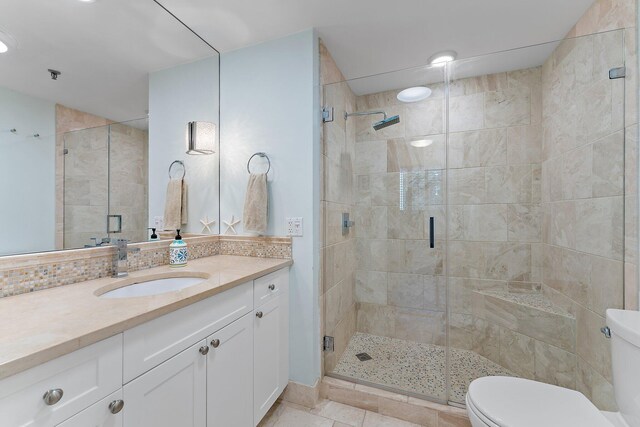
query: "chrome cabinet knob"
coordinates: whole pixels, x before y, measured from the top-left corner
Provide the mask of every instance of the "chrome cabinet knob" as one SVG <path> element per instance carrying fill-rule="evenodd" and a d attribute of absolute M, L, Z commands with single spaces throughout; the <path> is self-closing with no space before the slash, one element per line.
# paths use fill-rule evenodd
<path fill-rule="evenodd" d="M 209 347 L 205 345 L 205 346 L 200 347 L 199 352 L 203 355 L 207 355 L 209 351 Z"/>
<path fill-rule="evenodd" d="M 108 407 L 109 411 L 113 414 L 117 414 L 118 413 L 123 409 L 124 405 L 124 401 L 122 400 L 115 400 L 110 403 Z"/>
<path fill-rule="evenodd" d="M 262 311 L 258 311 L 257 313 L 256 311 L 256 316 L 257 318 L 261 318 L 263 317 L 263 313 Z"/>
<path fill-rule="evenodd" d="M 64 393 L 62 389 L 56 388 L 58 389 L 53 389 L 49 390 L 43 395 L 43 399 L 46 405 L 50 406 L 55 404 L 59 402 L 62 398 Z"/>
<path fill-rule="evenodd" d="M 275 286 L 274 284 L 270 284 L 268 287 L 268 289 L 272 291 L 275 290 Z"/>
<path fill-rule="evenodd" d="M 220 340 L 218 339 L 213 339 L 211 342 L 211 346 L 214 348 L 218 348 L 220 344 Z"/>

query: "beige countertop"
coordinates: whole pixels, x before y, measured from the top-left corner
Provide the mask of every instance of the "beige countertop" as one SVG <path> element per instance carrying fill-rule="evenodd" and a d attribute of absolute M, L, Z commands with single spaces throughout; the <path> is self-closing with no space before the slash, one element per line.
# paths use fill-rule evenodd
<path fill-rule="evenodd" d="M 194 303 L 292 264 L 292 260 L 221 255 L 190 261 L 187 267 L 176 269 L 165 266 L 132 272 L 125 279 L 103 278 L 10 297 L 0 298 L 0 379 L 7 377 L 122 332 L 145 322 Z M 96 296 L 109 290 L 146 280 L 182 276 L 208 277 L 204 282 L 178 291 L 150 296 L 126 298 L 100 298 Z"/>

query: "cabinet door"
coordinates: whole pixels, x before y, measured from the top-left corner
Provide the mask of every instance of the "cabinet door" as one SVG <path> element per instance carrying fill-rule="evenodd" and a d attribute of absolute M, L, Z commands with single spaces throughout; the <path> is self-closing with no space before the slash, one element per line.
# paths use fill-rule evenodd
<path fill-rule="evenodd" d="M 110 406 L 113 402 L 113 406 L 117 408 L 117 402 L 122 401 L 122 389 L 86 409 L 57 426 L 59 427 L 123 427 L 123 408 L 111 410 Z"/>
<path fill-rule="evenodd" d="M 202 354 L 201 349 L 206 347 L 206 341 L 202 341 L 173 357 L 124 386 L 124 399 L 126 406 L 124 413 L 124 427 L 206 427 L 206 356 Z"/>
<path fill-rule="evenodd" d="M 288 380 L 288 362 L 289 358 L 288 341 L 288 306 L 286 294 L 282 294 L 254 310 L 254 424 L 257 425 L 285 388 Z"/>
<path fill-rule="evenodd" d="M 252 314 L 250 313 L 210 336 L 207 341 L 210 348 L 207 359 L 207 427 L 251 427 L 253 422 L 253 321 Z"/>

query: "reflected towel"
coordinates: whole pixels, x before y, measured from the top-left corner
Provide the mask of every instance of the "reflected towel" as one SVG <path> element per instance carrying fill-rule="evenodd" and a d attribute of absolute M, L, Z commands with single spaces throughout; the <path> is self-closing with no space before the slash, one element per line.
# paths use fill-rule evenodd
<path fill-rule="evenodd" d="M 164 216 L 164 230 L 176 230 L 181 228 L 181 225 L 187 223 L 187 183 L 182 179 L 169 180 L 169 182 L 167 187 Z"/>
<path fill-rule="evenodd" d="M 244 231 L 248 232 L 252 232 L 260 234 L 265 234 L 267 230 L 268 216 L 268 203 L 267 180 L 267 174 L 251 174 L 249 180 L 245 198 L 243 219 L 244 227 Z"/>

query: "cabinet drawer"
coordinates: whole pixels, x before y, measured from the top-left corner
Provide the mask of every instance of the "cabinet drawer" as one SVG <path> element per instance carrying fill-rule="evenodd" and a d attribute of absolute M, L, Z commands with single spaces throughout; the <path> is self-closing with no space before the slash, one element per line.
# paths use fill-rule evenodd
<path fill-rule="evenodd" d="M 121 389 L 112 394 L 72 417 L 57 427 L 123 427 L 123 410 L 113 414 L 108 406 L 112 403 L 122 399 L 123 393 Z"/>
<path fill-rule="evenodd" d="M 288 292 L 289 268 L 285 268 L 254 280 L 254 307 L 258 307 L 273 298 L 280 295 L 284 292 Z"/>
<path fill-rule="evenodd" d="M 83 410 L 121 388 L 122 384 L 122 334 L 115 336 L 53 360 L 0 381 L 0 426 L 54 426 Z M 48 390 L 62 389 L 62 398 L 56 403 L 47 405 L 43 397 Z"/>
<path fill-rule="evenodd" d="M 252 283 L 248 282 L 202 301 L 155 319 L 124 332 L 124 379 L 126 383 L 146 372 L 204 338 L 236 320 L 252 310 Z"/>

